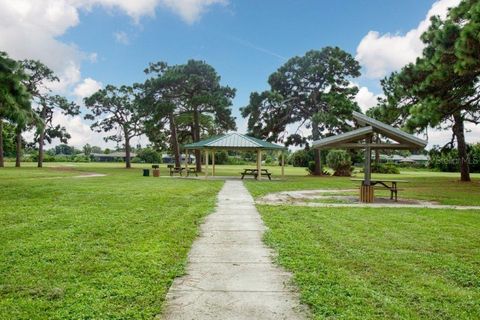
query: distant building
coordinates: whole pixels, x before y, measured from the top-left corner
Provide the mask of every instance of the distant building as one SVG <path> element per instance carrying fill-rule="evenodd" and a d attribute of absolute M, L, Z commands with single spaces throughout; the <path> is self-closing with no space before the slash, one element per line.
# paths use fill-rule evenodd
<path fill-rule="evenodd" d="M 173 155 L 167 154 L 162 154 L 162 163 L 171 164 L 173 164 L 175 161 Z M 195 163 L 195 156 L 192 154 L 190 154 L 189 157 L 189 163 Z M 186 156 L 185 154 L 181 154 L 181 162 L 183 163 L 185 160 Z"/>
<path fill-rule="evenodd" d="M 122 160 L 122 161 L 126 161 L 126 156 L 125 152 L 113 152 L 108 154 L 98 153 L 91 153 L 90 156 L 93 161 L 98 162 L 116 162 Z M 135 157 L 136 153 L 131 152 L 133 153 L 130 153 L 130 157 L 131 159 Z"/>
<path fill-rule="evenodd" d="M 421 164 L 426 165 L 430 159 L 429 156 L 425 155 L 412 155 L 405 157 L 404 157 L 400 155 L 381 155 L 381 160 L 384 162 L 392 162 L 397 164 L 404 163 Z"/>

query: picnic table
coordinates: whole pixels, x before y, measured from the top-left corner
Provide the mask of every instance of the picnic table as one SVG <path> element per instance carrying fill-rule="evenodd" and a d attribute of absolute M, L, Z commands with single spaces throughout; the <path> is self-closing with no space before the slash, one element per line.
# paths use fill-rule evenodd
<path fill-rule="evenodd" d="M 251 175 L 255 177 L 256 180 L 258 177 L 258 169 L 253 169 L 245 168 L 244 171 L 240 173 L 242 177 L 240 178 L 243 179 L 247 175 Z M 268 176 L 269 180 L 271 180 L 271 173 L 266 169 L 261 169 L 261 175 L 264 176 Z"/>
<path fill-rule="evenodd" d="M 172 176 L 176 173 L 177 173 L 181 176 L 183 176 L 183 172 L 185 172 L 187 177 L 191 174 L 195 174 L 195 176 L 198 176 L 198 174 L 196 170 L 197 169 L 192 167 L 187 168 L 183 167 L 177 167 L 173 165 L 168 165 L 167 167 L 169 168 L 170 172 L 170 176 Z"/>
<path fill-rule="evenodd" d="M 395 202 L 399 201 L 398 200 L 398 190 L 397 183 L 408 183 L 408 181 L 404 180 L 393 180 L 385 179 L 379 180 L 375 179 L 371 179 L 370 181 L 370 185 L 374 186 L 378 184 L 389 190 L 390 190 L 390 199 L 393 200 L 395 195 Z M 365 180 L 363 179 L 351 179 L 351 181 L 361 181 L 363 185 Z"/>
<path fill-rule="evenodd" d="M 182 171 L 185 169 L 182 167 L 177 167 L 173 165 L 168 165 L 170 176 L 172 176 L 176 173 L 178 173 L 181 177 L 182 175 Z"/>

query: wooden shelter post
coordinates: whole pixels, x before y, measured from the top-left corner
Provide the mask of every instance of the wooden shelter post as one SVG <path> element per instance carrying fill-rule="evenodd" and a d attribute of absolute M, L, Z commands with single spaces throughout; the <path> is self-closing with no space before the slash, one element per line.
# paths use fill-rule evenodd
<path fill-rule="evenodd" d="M 281 154 L 281 175 L 283 179 L 284 177 L 284 167 L 285 163 L 284 159 L 285 161 L 284 156 L 284 152 L 282 149 Z"/>
<path fill-rule="evenodd" d="M 374 202 L 374 187 L 371 183 L 371 148 L 366 146 L 365 153 L 364 176 L 364 180 L 360 188 L 360 201 L 364 203 L 370 203 Z"/>
<path fill-rule="evenodd" d="M 185 167 L 186 171 L 188 171 L 188 167 L 189 155 L 189 150 L 185 150 Z"/>
<path fill-rule="evenodd" d="M 215 151 L 213 148 L 212 153 L 212 177 L 215 176 Z"/>
<path fill-rule="evenodd" d="M 364 173 L 364 184 L 366 185 L 370 185 L 371 177 L 371 149 L 370 147 L 366 147 L 365 150 L 365 154 Z"/>
<path fill-rule="evenodd" d="M 208 149 L 205 149 L 205 179 L 208 179 L 208 174 L 209 166 L 208 168 L 209 158 Z"/>
<path fill-rule="evenodd" d="M 261 172 L 261 149 L 257 149 L 257 180 L 261 180 L 262 175 Z"/>

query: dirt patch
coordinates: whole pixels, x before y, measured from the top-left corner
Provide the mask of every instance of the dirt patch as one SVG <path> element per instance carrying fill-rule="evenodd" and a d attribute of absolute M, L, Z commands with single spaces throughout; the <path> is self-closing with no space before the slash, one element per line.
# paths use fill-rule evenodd
<path fill-rule="evenodd" d="M 101 177 L 106 176 L 106 174 L 94 173 L 86 173 L 76 176 L 72 177 L 74 178 L 84 178 Z"/>
<path fill-rule="evenodd" d="M 358 189 L 321 189 L 319 190 L 285 191 L 276 193 L 272 193 L 260 198 L 256 202 L 261 204 L 278 205 L 287 204 L 294 205 L 317 206 L 374 206 L 403 207 L 407 206 L 428 207 L 439 206 L 439 202 L 411 199 L 398 199 L 398 201 L 394 201 L 387 197 L 375 197 L 375 202 L 371 204 L 367 204 L 359 202 Z"/>
<path fill-rule="evenodd" d="M 105 174 L 98 173 L 92 172 L 87 172 L 81 171 L 75 168 L 74 166 L 70 165 L 66 165 L 62 166 L 50 167 L 48 169 L 52 170 L 53 171 L 65 172 L 74 173 L 78 173 L 78 175 L 72 177 L 75 178 L 83 178 L 102 177 L 107 175 Z M 65 176 L 67 177 L 47 177 L 44 179 L 70 178 L 70 176 Z"/>

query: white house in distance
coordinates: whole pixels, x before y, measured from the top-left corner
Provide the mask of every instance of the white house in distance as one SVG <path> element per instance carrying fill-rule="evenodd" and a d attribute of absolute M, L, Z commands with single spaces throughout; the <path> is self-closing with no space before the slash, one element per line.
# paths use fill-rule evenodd
<path fill-rule="evenodd" d="M 431 158 L 427 155 L 412 155 L 404 157 L 405 156 L 397 155 L 381 155 L 380 157 L 383 162 L 392 162 L 396 164 L 407 163 L 417 164 L 422 165 L 427 165 L 427 164 L 430 159 Z"/>

